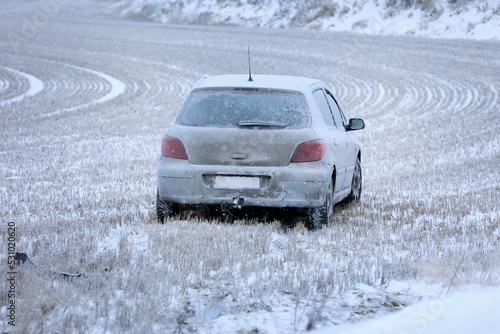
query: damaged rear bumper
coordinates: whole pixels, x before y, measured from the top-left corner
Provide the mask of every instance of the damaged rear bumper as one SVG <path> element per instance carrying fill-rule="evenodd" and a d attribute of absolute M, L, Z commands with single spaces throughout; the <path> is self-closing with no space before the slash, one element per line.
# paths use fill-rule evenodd
<path fill-rule="evenodd" d="M 297 164 L 292 164 L 282 167 L 223 166 L 217 165 L 194 165 L 185 160 L 181 160 L 161 157 L 158 163 L 157 171 L 158 179 L 158 189 L 160 197 L 166 201 L 182 204 L 195 205 L 201 204 L 212 205 L 222 205 L 226 203 L 250 206 L 277 207 L 318 207 L 324 203 L 327 189 L 327 183 L 332 173 L 332 168 L 320 162 Z"/>

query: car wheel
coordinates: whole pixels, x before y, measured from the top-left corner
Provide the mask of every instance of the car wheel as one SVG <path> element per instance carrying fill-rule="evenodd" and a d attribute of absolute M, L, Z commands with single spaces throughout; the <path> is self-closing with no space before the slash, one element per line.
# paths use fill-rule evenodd
<path fill-rule="evenodd" d="M 352 181 L 351 186 L 351 191 L 347 198 L 346 197 L 346 202 L 350 203 L 351 202 L 359 201 L 361 195 L 362 189 L 362 173 L 361 164 L 359 159 L 356 159 L 356 162 Z"/>
<path fill-rule="evenodd" d="M 159 192 L 157 190 L 156 210 L 156 214 L 158 223 L 163 224 L 166 218 L 172 217 L 174 214 L 174 205 L 171 203 L 165 201 L 159 196 Z"/>
<path fill-rule="evenodd" d="M 327 192 L 324 204 L 318 208 L 313 208 L 309 210 L 308 218 L 309 228 L 315 229 L 320 227 L 325 224 L 333 223 L 334 208 L 333 210 L 334 205 L 333 201 L 334 193 L 334 185 L 333 178 L 331 178 L 328 185 Z"/>

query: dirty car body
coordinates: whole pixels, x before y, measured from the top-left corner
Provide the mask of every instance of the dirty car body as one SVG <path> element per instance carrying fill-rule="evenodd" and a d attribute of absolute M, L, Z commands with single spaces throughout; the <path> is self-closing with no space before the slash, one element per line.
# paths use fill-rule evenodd
<path fill-rule="evenodd" d="M 353 130 L 364 128 L 362 119 L 352 119 L 348 122 L 328 86 L 320 80 L 297 77 L 261 75 L 254 76 L 251 82 L 246 75 L 221 75 L 202 78 L 194 87 L 186 99 L 172 126 L 167 131 L 162 142 L 162 152 L 157 165 L 158 188 L 157 197 L 157 214 L 159 221 L 173 215 L 179 205 L 194 205 L 284 207 L 311 209 L 311 214 L 323 223 L 330 221 L 333 213 L 333 205 L 350 196 L 358 200 L 361 192 L 361 147 Z"/>

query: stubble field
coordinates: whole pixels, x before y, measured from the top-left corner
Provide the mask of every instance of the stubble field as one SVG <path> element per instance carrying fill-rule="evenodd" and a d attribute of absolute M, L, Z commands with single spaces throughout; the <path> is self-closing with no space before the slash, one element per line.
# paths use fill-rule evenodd
<path fill-rule="evenodd" d="M 0 44 L 0 206 L 2 249 L 1 269 L 2 279 L 7 275 L 7 221 L 16 224 L 16 248 L 47 268 L 73 273 L 85 272 L 85 277 L 71 280 L 55 277 L 49 272 L 25 265 L 17 268 L 16 295 L 16 328 L 7 325 L 8 284 L 0 289 L 2 331 L 21 332 L 116 332 L 285 333 L 305 331 L 309 327 L 320 328 L 395 311 L 422 298 L 412 286 L 436 284 L 444 293 L 472 285 L 488 286 L 500 284 L 499 174 L 500 156 L 500 43 L 369 36 L 308 31 L 162 25 L 113 19 L 67 3 L 40 22 L 42 10 L 36 1 L 2 4 Z M 173 220 L 159 226 L 155 219 L 156 165 L 162 135 L 173 119 L 190 87 L 205 74 L 244 73 L 247 69 L 246 46 L 252 47 L 254 73 L 297 75 L 321 79 L 330 84 L 348 117 L 364 117 L 368 127 L 358 134 L 363 146 L 364 189 L 360 204 L 336 207 L 334 224 L 312 232 L 284 217 L 281 221 L 237 220 L 231 223 L 194 218 Z M 39 22 L 31 32 L 25 24 Z"/>

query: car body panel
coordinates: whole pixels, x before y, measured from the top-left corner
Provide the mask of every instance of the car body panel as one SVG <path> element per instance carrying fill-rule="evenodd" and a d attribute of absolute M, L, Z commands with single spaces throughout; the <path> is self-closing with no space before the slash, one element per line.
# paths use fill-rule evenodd
<path fill-rule="evenodd" d="M 200 165 L 262 166 L 285 166 L 290 163 L 290 159 L 296 147 L 304 141 L 315 139 L 317 136 L 311 128 L 295 129 L 291 130 L 285 129 L 276 130 L 243 128 L 190 127 L 180 125 L 176 125 L 166 133 L 173 137 L 182 138 L 190 163 Z M 268 145 L 273 142 L 272 146 Z"/>
<path fill-rule="evenodd" d="M 235 170 L 235 166 L 203 165 L 195 165 L 183 160 L 161 157 L 158 166 L 158 187 L 160 196 L 167 201 L 183 204 L 220 204 L 225 202 L 230 203 L 236 198 L 245 198 L 245 205 L 285 207 L 318 207 L 324 200 L 324 192 L 325 180 L 331 176 L 332 171 L 331 167 L 320 162 L 315 163 L 306 167 L 302 164 L 291 164 L 286 167 L 266 167 L 238 166 Z M 236 182 L 238 177 L 253 177 L 259 179 L 259 187 L 255 189 L 217 189 L 214 185 L 217 176 L 234 177 Z"/>
<path fill-rule="evenodd" d="M 253 75 L 253 81 L 248 80 L 248 75 L 244 74 L 233 74 L 229 75 L 223 75 L 207 76 L 201 79 L 193 86 L 192 90 L 207 88 L 215 88 L 213 87 L 228 88 L 240 87 L 249 88 L 258 88 L 280 90 L 305 91 L 313 85 L 322 82 L 319 80 L 308 78 L 290 76 L 268 75 Z"/>
<path fill-rule="evenodd" d="M 345 126 L 327 126 L 312 92 L 317 89 L 330 90 L 326 84 L 318 80 L 298 77 L 254 75 L 254 81 L 248 81 L 248 75 L 224 75 L 204 78 L 194 86 L 192 91 L 242 88 L 249 91 L 253 89 L 262 90 L 295 92 L 305 95 L 311 118 L 299 128 L 290 128 L 253 126 L 245 127 L 187 126 L 182 124 L 181 113 L 177 116 L 176 121 L 167 131 L 166 135 L 179 139 L 184 145 L 188 160 L 177 159 L 160 156 L 157 167 L 159 196 L 166 201 L 174 203 L 194 205 L 215 205 L 237 203 L 252 206 L 313 208 L 321 206 L 325 201 L 329 180 L 333 177 L 335 184 L 333 200 L 336 204 L 349 194 L 356 157 L 360 150 L 360 144 L 355 134 L 346 130 Z M 296 149 L 301 143 L 319 139 L 326 140 L 327 148 L 323 157 L 318 161 L 295 163 L 289 162 Z"/>

